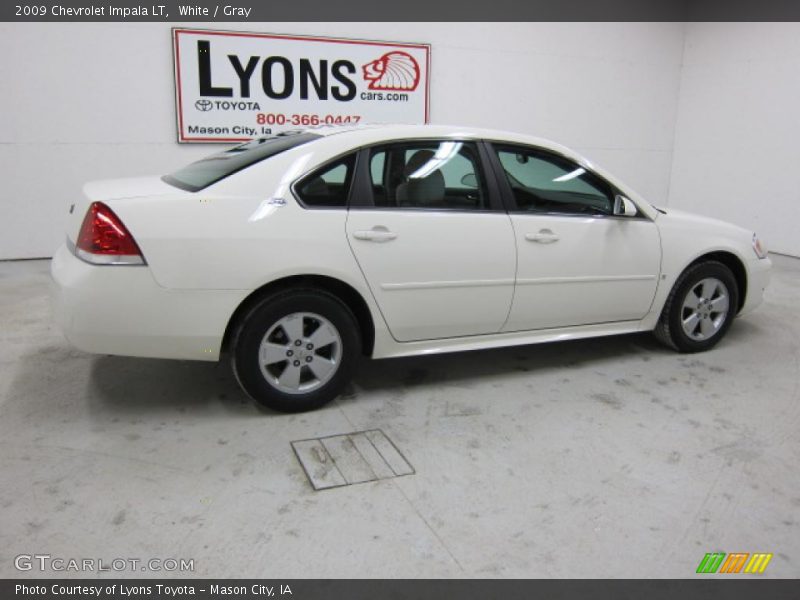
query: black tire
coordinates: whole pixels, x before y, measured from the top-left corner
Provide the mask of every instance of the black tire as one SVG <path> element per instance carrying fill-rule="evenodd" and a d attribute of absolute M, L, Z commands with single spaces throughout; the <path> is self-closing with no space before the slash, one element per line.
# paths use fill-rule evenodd
<path fill-rule="evenodd" d="M 727 266 L 717 261 L 707 261 L 691 265 L 681 274 L 670 293 L 664 307 L 658 323 L 654 331 L 655 336 L 664 344 L 682 353 L 692 353 L 705 351 L 713 347 L 723 338 L 730 327 L 738 310 L 739 294 L 735 277 Z M 715 279 L 725 287 L 728 297 L 728 307 L 726 315 L 716 332 L 704 339 L 696 339 L 688 335 L 683 327 L 684 303 L 688 295 L 705 279 Z"/>
<path fill-rule="evenodd" d="M 335 399 L 350 380 L 361 352 L 361 338 L 358 322 L 349 308 L 336 297 L 324 291 L 311 289 L 293 289 L 266 298 L 249 311 L 238 324 L 232 338 L 232 367 L 234 374 L 245 393 L 260 405 L 280 412 L 293 413 L 316 409 Z M 281 363 L 269 367 L 260 365 L 260 349 L 266 335 L 277 327 L 278 335 L 283 336 L 279 322 L 286 317 L 297 313 L 311 313 L 322 317 L 335 328 L 341 343 L 336 369 L 329 380 L 306 392 L 288 393 L 277 388 L 279 376 L 271 383 L 267 378 L 271 373 L 265 370 L 270 368 L 281 369 Z M 314 318 L 300 319 L 303 324 L 310 320 L 313 326 Z M 287 350 L 294 348 L 288 341 Z M 312 361 L 320 356 L 312 356 Z M 312 371 L 303 371 L 312 375 Z"/>

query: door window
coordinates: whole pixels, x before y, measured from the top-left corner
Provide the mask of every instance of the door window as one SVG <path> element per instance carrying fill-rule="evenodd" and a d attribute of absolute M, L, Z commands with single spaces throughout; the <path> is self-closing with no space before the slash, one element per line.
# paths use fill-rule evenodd
<path fill-rule="evenodd" d="M 538 149 L 519 147 L 501 147 L 494 148 L 512 191 L 517 210 L 524 212 L 575 214 L 585 215 L 591 214 L 612 215 L 614 192 L 607 183 L 577 164 L 567 159 Z"/>
<path fill-rule="evenodd" d="M 375 207 L 417 209 L 484 210 L 490 207 L 484 179 L 480 169 L 477 147 L 474 143 L 457 141 L 403 143 L 372 149 L 369 166 L 374 203 Z"/>

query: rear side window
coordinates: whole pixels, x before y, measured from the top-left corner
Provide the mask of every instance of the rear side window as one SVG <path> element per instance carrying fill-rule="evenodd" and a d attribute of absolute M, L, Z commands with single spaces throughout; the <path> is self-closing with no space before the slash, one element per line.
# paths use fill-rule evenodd
<path fill-rule="evenodd" d="M 303 132 L 281 134 L 271 137 L 257 138 L 246 143 L 212 155 L 191 164 L 163 177 L 163 181 L 179 188 L 192 192 L 196 192 L 233 174 L 256 163 L 300 145 L 307 143 L 320 138 L 318 134 Z"/>
<path fill-rule="evenodd" d="M 347 204 L 355 163 L 355 154 L 351 154 L 319 168 L 299 181 L 295 187 L 295 194 L 305 206 L 315 208 L 345 208 Z"/>

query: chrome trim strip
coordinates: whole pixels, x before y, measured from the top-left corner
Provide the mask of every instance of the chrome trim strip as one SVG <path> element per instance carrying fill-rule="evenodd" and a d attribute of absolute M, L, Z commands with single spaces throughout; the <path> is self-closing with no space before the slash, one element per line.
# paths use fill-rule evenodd
<path fill-rule="evenodd" d="M 550 284 L 573 283 L 589 283 L 600 282 L 623 281 L 644 281 L 657 279 L 655 275 L 631 275 L 627 276 L 591 276 L 569 277 L 551 277 L 543 278 L 517 279 L 517 285 L 531 285 Z"/>
<path fill-rule="evenodd" d="M 78 248 L 68 236 L 66 242 L 67 247 L 74 256 L 86 263 L 95 266 L 146 266 L 147 264 L 143 257 L 139 255 L 99 255 L 90 253 Z"/>
<path fill-rule="evenodd" d="M 426 289 L 460 288 L 469 287 L 488 287 L 508 285 L 514 285 L 514 279 L 498 279 L 496 280 L 467 280 L 419 282 L 397 283 L 389 283 L 381 284 L 381 289 L 388 291 Z"/>
<path fill-rule="evenodd" d="M 494 280 L 471 280 L 439 281 L 397 283 L 385 283 L 380 286 L 382 290 L 391 291 L 425 289 L 462 288 L 471 287 L 489 287 L 515 284 L 514 279 L 498 279 Z M 623 276 L 590 276 L 568 277 L 554 277 L 523 279 L 516 280 L 516 285 L 534 285 L 576 283 L 587 283 L 621 281 L 645 281 L 657 279 L 655 275 L 627 275 Z"/>

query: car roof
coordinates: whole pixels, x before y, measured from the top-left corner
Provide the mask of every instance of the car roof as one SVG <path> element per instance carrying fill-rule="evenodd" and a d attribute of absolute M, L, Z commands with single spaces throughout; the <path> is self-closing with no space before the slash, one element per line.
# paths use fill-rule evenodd
<path fill-rule="evenodd" d="M 469 126 L 462 126 L 431 124 L 365 124 L 359 125 L 325 126 L 310 128 L 305 130 L 323 136 L 341 136 L 354 145 L 368 144 L 397 139 L 418 138 L 451 138 L 502 141 L 513 143 L 529 144 L 551 149 L 569 155 L 575 154 L 567 148 L 550 140 L 533 136 L 507 131 Z"/>

